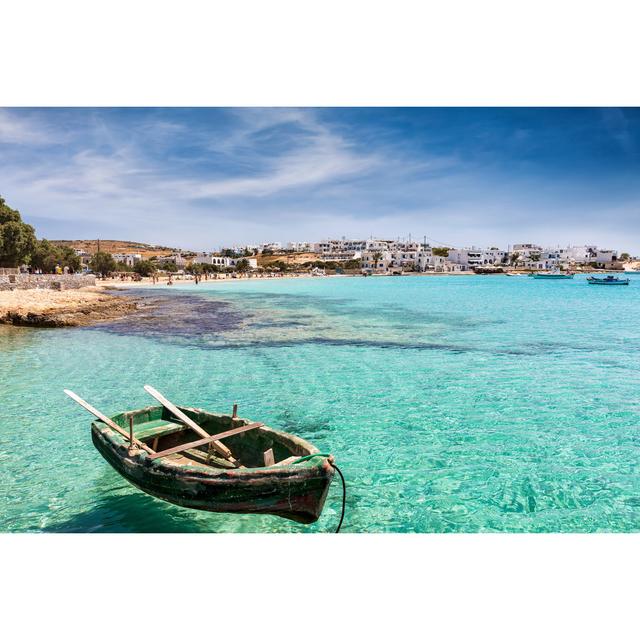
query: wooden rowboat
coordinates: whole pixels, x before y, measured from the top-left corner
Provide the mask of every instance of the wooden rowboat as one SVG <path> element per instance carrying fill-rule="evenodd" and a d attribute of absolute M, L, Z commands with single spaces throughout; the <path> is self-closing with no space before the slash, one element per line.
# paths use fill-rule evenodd
<path fill-rule="evenodd" d="M 136 487 L 153 496 L 184 507 L 209 511 L 244 514 L 270 514 L 307 524 L 319 519 L 334 474 L 333 457 L 322 453 L 310 443 L 294 435 L 274 430 L 262 424 L 237 417 L 235 405 L 233 415 L 220 415 L 197 409 L 176 407 L 153 388 L 145 387 L 161 404 L 118 414 L 109 419 L 70 391 L 64 391 L 100 419 L 91 424 L 93 444 L 111 466 Z"/>

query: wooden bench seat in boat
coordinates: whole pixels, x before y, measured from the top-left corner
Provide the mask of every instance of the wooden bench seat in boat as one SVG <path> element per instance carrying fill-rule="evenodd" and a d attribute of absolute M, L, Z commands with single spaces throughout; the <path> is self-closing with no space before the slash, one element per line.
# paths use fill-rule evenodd
<path fill-rule="evenodd" d="M 149 439 L 168 435 L 182 431 L 188 428 L 184 424 L 171 422 L 160 419 L 147 422 L 134 426 L 135 436 L 140 440 L 149 440 Z"/>

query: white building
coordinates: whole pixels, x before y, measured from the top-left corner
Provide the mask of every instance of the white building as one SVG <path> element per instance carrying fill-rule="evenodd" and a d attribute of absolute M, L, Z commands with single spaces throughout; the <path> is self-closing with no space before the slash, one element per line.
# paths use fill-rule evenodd
<path fill-rule="evenodd" d="M 238 262 L 242 260 L 246 260 L 248 262 L 249 268 L 253 270 L 258 268 L 257 258 L 247 257 L 239 257 L 237 258 L 231 258 L 230 261 L 229 266 L 235 268 Z"/>
<path fill-rule="evenodd" d="M 367 249 L 366 241 L 360 240 L 348 240 L 344 238 L 340 240 L 335 240 L 329 239 L 313 244 L 313 252 L 326 255 L 353 255 L 357 252 L 361 252 Z"/>
<path fill-rule="evenodd" d="M 363 251 L 361 259 L 361 267 L 362 271 L 371 272 L 388 272 L 392 261 L 391 251 Z"/>
<path fill-rule="evenodd" d="M 220 256 L 208 253 L 198 253 L 192 260 L 193 263 L 198 264 L 204 264 L 213 265 L 221 267 L 225 267 L 230 266 L 230 262 L 232 258 Z"/>
<path fill-rule="evenodd" d="M 418 251 L 424 247 L 428 247 L 428 245 L 424 245 L 418 242 L 414 241 L 399 241 L 371 241 L 379 244 L 382 243 L 386 244 L 387 248 L 392 251 Z"/>
<path fill-rule="evenodd" d="M 142 260 L 142 255 L 133 253 L 113 253 L 112 256 L 115 261 L 126 265 L 132 268 L 136 264 Z"/>
<path fill-rule="evenodd" d="M 512 254 L 518 254 L 518 266 L 529 269 L 539 269 L 544 270 L 563 267 L 568 269 L 573 266 L 594 264 L 599 267 L 604 268 L 611 267 L 618 259 L 618 252 L 610 249 L 600 249 L 595 245 L 588 245 L 561 247 L 543 247 L 533 244 L 515 244 L 512 249 Z"/>
<path fill-rule="evenodd" d="M 180 254 L 176 254 L 168 256 L 160 256 L 155 259 L 160 264 L 174 264 L 178 269 L 182 269 L 187 265 L 187 260 Z"/>
<path fill-rule="evenodd" d="M 452 263 L 462 265 L 468 268 L 472 269 L 476 267 L 495 266 L 500 266 L 506 264 L 509 258 L 508 252 L 495 247 L 484 249 L 473 247 L 468 248 L 456 249 L 451 249 L 448 254 L 448 261 Z"/>
<path fill-rule="evenodd" d="M 288 242 L 286 246 L 287 250 L 298 252 L 312 252 L 314 247 L 313 243 L 305 242 Z"/>
<path fill-rule="evenodd" d="M 313 252 L 321 254 L 341 255 L 350 256 L 345 259 L 352 259 L 356 253 L 361 253 L 365 251 L 383 251 L 389 248 L 390 241 L 369 239 L 370 240 L 356 240 L 343 238 L 341 239 L 329 239 L 313 244 Z"/>
<path fill-rule="evenodd" d="M 537 255 L 543 251 L 543 247 L 536 244 L 528 243 L 524 244 L 514 244 L 512 247 L 512 253 L 517 253 L 521 256 L 528 257 L 532 254 Z"/>
<path fill-rule="evenodd" d="M 74 248 L 73 250 L 75 254 L 75 255 L 79 257 L 81 261 L 81 264 L 87 266 L 90 260 L 91 260 L 92 254 L 82 249 L 80 249 Z"/>
<path fill-rule="evenodd" d="M 262 243 L 259 248 L 259 251 L 262 252 L 265 250 L 276 252 L 282 251 L 282 244 L 279 242 L 270 242 L 266 243 Z"/>
<path fill-rule="evenodd" d="M 606 268 L 612 266 L 613 262 L 618 262 L 619 258 L 617 251 L 609 249 L 598 249 L 595 261 L 598 267 Z"/>
<path fill-rule="evenodd" d="M 321 254 L 320 259 L 323 261 L 340 262 L 344 262 L 352 260 L 359 260 L 362 256 L 362 252 L 345 252 L 343 253 L 325 253 Z"/>
<path fill-rule="evenodd" d="M 200 253 L 195 256 L 192 262 L 196 264 L 206 264 L 216 266 L 222 268 L 235 268 L 237 264 L 240 260 L 247 260 L 250 269 L 257 269 L 258 266 L 256 258 L 248 257 L 230 257 L 222 256 L 206 253 Z"/>
<path fill-rule="evenodd" d="M 448 263 L 443 256 L 433 255 L 432 249 L 429 245 L 415 242 L 388 242 L 386 250 L 367 250 L 362 252 L 361 267 L 364 272 L 391 272 L 414 271 L 424 272 L 429 271 L 446 271 Z"/>

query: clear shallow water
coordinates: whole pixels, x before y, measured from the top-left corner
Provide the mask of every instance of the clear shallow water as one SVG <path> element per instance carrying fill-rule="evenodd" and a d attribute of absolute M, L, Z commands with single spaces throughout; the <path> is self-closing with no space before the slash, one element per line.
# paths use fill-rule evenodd
<path fill-rule="evenodd" d="M 165 504 L 132 488 L 107 465 L 90 443 L 89 416 L 62 394 L 64 386 L 73 389 L 108 414 L 153 403 L 141 387 L 149 382 L 178 403 L 227 412 L 238 401 L 241 415 L 296 433 L 335 455 L 348 481 L 348 506 L 343 530 L 355 532 L 640 531 L 640 321 L 640 277 L 628 287 L 592 287 L 582 279 L 552 282 L 502 277 L 409 277 L 401 278 L 345 278 L 216 283 L 152 290 L 165 304 L 124 321 L 87 329 L 40 330 L 0 328 L 0 531 L 248 531 L 331 531 L 339 520 L 340 482 L 333 483 L 322 518 L 309 527 L 270 517 L 200 513 Z"/>

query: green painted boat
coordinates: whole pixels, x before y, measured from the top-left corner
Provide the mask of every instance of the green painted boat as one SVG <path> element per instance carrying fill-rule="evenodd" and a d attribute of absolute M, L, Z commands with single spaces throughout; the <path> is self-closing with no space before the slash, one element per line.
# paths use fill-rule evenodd
<path fill-rule="evenodd" d="M 108 463 L 128 481 L 141 490 L 155 497 L 184 507 L 215 512 L 246 514 L 270 514 L 307 524 L 319 519 L 334 474 L 333 457 L 325 454 L 303 439 L 235 416 L 210 413 L 199 409 L 170 406 L 187 419 L 187 423 L 165 406 L 151 406 L 118 414 L 109 419 L 73 394 L 66 392 L 102 419 L 91 423 L 92 440 L 95 446 Z M 191 421 L 209 437 L 204 438 L 189 425 Z"/>
<path fill-rule="evenodd" d="M 570 273 L 550 272 L 548 273 L 538 273 L 530 274 L 530 278 L 531 277 L 535 279 L 558 280 L 574 279 L 574 274 Z"/>

